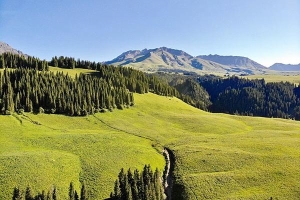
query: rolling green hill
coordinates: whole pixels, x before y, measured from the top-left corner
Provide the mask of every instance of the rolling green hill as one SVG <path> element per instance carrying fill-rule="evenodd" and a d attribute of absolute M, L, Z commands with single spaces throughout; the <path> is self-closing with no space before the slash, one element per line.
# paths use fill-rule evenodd
<path fill-rule="evenodd" d="M 9 199 L 14 186 L 19 185 L 24 188 L 29 184 L 36 190 L 48 189 L 53 183 L 57 185 L 61 198 L 66 197 L 70 181 L 74 182 L 76 187 L 79 187 L 79 181 L 85 181 L 90 193 L 91 199 L 102 199 L 108 197 L 113 188 L 113 183 L 121 167 L 141 169 L 145 163 L 162 170 L 164 166 L 164 158 L 159 152 L 164 145 L 175 152 L 176 160 L 175 172 L 178 183 L 184 183 L 185 199 L 267 199 L 271 197 L 281 199 L 297 199 L 300 195 L 299 169 L 300 161 L 300 122 L 290 120 L 235 116 L 208 113 L 192 107 L 184 103 L 180 99 L 158 96 L 150 93 L 143 95 L 135 94 L 135 106 L 129 109 L 104 113 L 86 117 L 72 117 L 42 114 L 38 115 L 31 114 L 7 116 L 0 116 L 1 125 L 0 136 L 1 145 L 0 150 L 0 186 L 1 190 L 0 199 Z"/>

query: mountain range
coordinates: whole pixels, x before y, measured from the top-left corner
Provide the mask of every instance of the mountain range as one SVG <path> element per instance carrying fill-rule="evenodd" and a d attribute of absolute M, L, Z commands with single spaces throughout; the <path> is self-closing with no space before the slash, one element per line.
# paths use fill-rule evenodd
<path fill-rule="evenodd" d="M 137 50 L 130 50 L 123 53 L 114 59 L 113 60 L 104 62 L 106 64 L 126 66 L 132 67 L 139 70 L 149 72 L 156 72 L 160 71 L 169 72 L 185 72 L 208 73 L 249 74 L 254 74 L 263 73 L 269 70 L 282 71 L 300 71 L 300 63 L 296 65 L 277 63 L 268 68 L 246 57 L 238 56 L 205 55 L 193 56 L 183 51 L 165 47 L 160 47 L 160 48 Z M 21 51 L 13 48 L 6 43 L 0 41 L 0 54 L 7 52 L 20 55 L 29 56 Z"/>
<path fill-rule="evenodd" d="M 257 73 L 261 73 L 267 70 L 267 68 L 260 64 L 250 59 L 245 57 L 235 56 L 205 55 L 195 57 L 181 50 L 178 50 L 165 47 L 159 47 L 161 48 L 138 50 L 131 50 L 123 53 L 114 59 L 110 61 L 104 62 L 107 64 L 117 65 L 128 66 L 145 71 L 155 72 L 158 71 L 170 71 L 179 72 L 183 71 L 204 72 L 235 73 L 252 74 Z"/>
<path fill-rule="evenodd" d="M 270 66 L 270 68 L 269 69 L 277 71 L 300 71 L 300 63 L 296 65 L 289 64 L 275 63 L 274 65 Z"/>

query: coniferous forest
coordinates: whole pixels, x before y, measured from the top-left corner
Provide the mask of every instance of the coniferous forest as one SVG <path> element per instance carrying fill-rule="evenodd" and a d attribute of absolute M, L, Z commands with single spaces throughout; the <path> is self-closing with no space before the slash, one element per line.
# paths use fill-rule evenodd
<path fill-rule="evenodd" d="M 97 112 L 111 111 L 116 108 L 121 109 L 134 105 L 134 100 L 132 92 L 143 94 L 143 93 L 152 92 L 161 95 L 178 97 L 187 103 L 198 108 L 212 112 L 220 112 L 234 114 L 269 117 L 287 118 L 300 120 L 300 86 L 296 87 L 294 84 L 286 82 L 274 83 L 267 83 L 263 80 L 251 80 L 237 77 L 223 78 L 212 76 L 198 76 L 198 85 L 192 78 L 188 78 L 178 81 L 178 77 L 168 78 L 169 85 L 164 79 L 162 75 L 158 78 L 154 75 L 144 73 L 140 71 L 125 67 L 116 67 L 103 64 L 99 62 L 93 62 L 77 59 L 70 57 L 53 57 L 50 62 L 29 56 L 23 56 L 7 53 L 0 55 L 0 67 L 7 69 L 0 73 L 0 108 L 2 114 L 9 114 L 12 112 L 31 112 L 42 113 L 63 114 L 71 116 L 83 116 Z M 66 74 L 49 72 L 49 66 L 72 69 L 81 68 L 96 70 L 92 75 L 82 74 L 72 78 Z M 15 70 L 7 70 L 11 68 Z"/>
<path fill-rule="evenodd" d="M 209 94 L 212 103 L 208 109 L 212 112 L 220 112 L 224 113 L 246 115 L 253 116 L 272 117 L 292 119 L 300 120 L 300 87 L 288 82 L 266 83 L 263 79 L 259 80 L 251 80 L 243 78 L 233 77 L 224 79 L 215 77 L 211 78 L 198 79 L 202 87 L 204 87 Z"/>
<path fill-rule="evenodd" d="M 60 114 L 65 114 L 71 116 L 83 116 L 97 112 L 111 111 L 115 108 L 122 109 L 134 105 L 134 100 L 132 92 L 141 93 L 146 93 L 150 91 L 160 95 L 173 96 L 178 96 L 178 92 L 167 84 L 152 76 L 148 76 L 142 72 L 130 68 L 109 66 L 99 63 L 95 64 L 96 68 L 95 74 L 91 75 L 80 74 L 73 79 L 68 74 L 48 72 L 48 63 L 32 57 L 27 57 L 10 54 L 3 54 L 0 59 L 2 66 L 6 68 L 3 73 L 0 73 L 0 106 L 2 114 L 10 114 L 13 112 L 28 112 Z M 66 67 L 67 63 L 73 65 L 70 58 L 64 58 L 58 62 L 59 67 Z M 94 64 L 84 60 L 85 67 L 90 68 Z M 11 66 L 15 70 L 8 70 Z M 39 67 L 39 62 L 42 67 Z"/>

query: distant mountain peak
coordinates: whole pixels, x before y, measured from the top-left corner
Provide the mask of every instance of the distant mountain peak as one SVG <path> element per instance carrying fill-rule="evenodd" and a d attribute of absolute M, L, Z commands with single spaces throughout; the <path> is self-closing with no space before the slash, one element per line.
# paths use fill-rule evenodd
<path fill-rule="evenodd" d="M 6 53 L 10 53 L 15 54 L 27 56 L 26 54 L 25 54 L 21 51 L 17 50 L 13 48 L 9 45 L 6 43 L 0 41 L 0 54 Z"/>
<path fill-rule="evenodd" d="M 276 63 L 274 64 L 273 65 L 269 67 L 269 69 L 277 71 L 300 71 L 300 63 L 295 65 L 291 64 Z"/>

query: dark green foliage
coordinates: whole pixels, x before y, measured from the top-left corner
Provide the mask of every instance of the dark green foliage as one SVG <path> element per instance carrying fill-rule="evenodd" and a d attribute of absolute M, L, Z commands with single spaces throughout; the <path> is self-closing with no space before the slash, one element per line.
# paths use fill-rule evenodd
<path fill-rule="evenodd" d="M 300 109 L 299 86 L 297 87 L 293 84 L 287 82 L 273 83 L 267 83 L 263 80 L 250 80 L 236 77 L 233 77 L 226 79 L 215 78 L 211 79 L 201 80 L 200 84 L 207 90 L 211 97 L 212 104 L 209 109 L 213 112 L 222 112 L 232 114 L 250 115 L 268 117 L 290 118 L 299 119 Z"/>
<path fill-rule="evenodd" d="M 141 175 L 137 169 L 133 172 L 129 169 L 126 174 L 123 168 L 122 168 L 118 176 L 118 179 L 115 181 L 114 190 L 110 195 L 111 199 L 118 200 L 146 200 L 151 199 L 160 200 L 164 199 L 163 190 L 160 173 L 157 169 L 153 174 L 150 165 L 145 165 Z"/>
<path fill-rule="evenodd" d="M 69 200 L 75 200 L 75 191 L 74 187 L 73 182 L 71 182 L 69 188 Z"/>
<path fill-rule="evenodd" d="M 66 57 L 54 57 L 50 63 L 52 65 L 67 68 L 75 68 L 79 67 L 98 70 L 90 75 L 85 75 L 81 74 L 74 79 L 62 73 L 43 72 L 49 68 L 35 58 L 31 57 L 24 57 L 11 54 L 2 54 L 0 60 L 4 58 L 6 65 L 11 62 L 11 67 L 19 68 L 13 71 L 5 70 L 3 75 L 0 74 L 0 108 L 3 114 L 10 114 L 15 111 L 19 113 L 22 111 L 29 112 L 59 114 L 64 114 L 72 116 L 84 116 L 98 112 L 108 110 L 112 111 L 115 108 L 122 109 L 134 105 L 134 101 L 132 92 L 142 93 L 152 92 L 160 95 L 173 96 L 179 96 L 176 89 L 161 81 L 152 75 L 148 76 L 144 73 L 130 68 L 122 67 L 115 67 L 87 61 L 81 61 Z"/>
<path fill-rule="evenodd" d="M 34 200 L 34 197 L 32 195 L 31 188 L 29 186 L 26 188 L 25 195 L 25 200 Z"/>
<path fill-rule="evenodd" d="M 62 73 L 40 72 L 35 70 L 23 69 L 17 69 L 13 71 L 4 71 L 3 75 L 0 74 L 0 107 L 3 114 L 9 113 L 15 111 L 23 110 L 26 112 L 49 113 L 64 114 L 72 116 L 84 116 L 89 114 L 93 114 L 95 110 L 106 109 L 112 109 L 118 107 L 129 106 L 134 104 L 133 96 L 128 90 L 125 85 L 115 80 L 108 78 L 105 79 L 87 75 L 81 74 L 74 79 Z"/>
<path fill-rule="evenodd" d="M 25 68 L 38 70 L 42 71 L 47 70 L 49 69 L 48 62 L 45 60 L 41 60 L 37 58 L 29 56 L 26 57 L 22 55 L 13 54 L 9 53 L 2 53 L 4 54 L 0 55 L 0 68 Z"/>
<path fill-rule="evenodd" d="M 47 196 L 44 190 L 40 193 L 36 194 L 38 195 L 33 195 L 31 191 L 31 188 L 28 186 L 25 191 L 25 195 L 18 189 L 20 188 L 15 187 L 13 191 L 13 195 L 12 200 L 23 200 L 21 199 L 30 200 L 57 200 L 56 193 L 56 188 L 54 187 L 55 188 L 51 191 L 48 191 Z"/>
<path fill-rule="evenodd" d="M 20 188 L 15 187 L 13 191 L 13 195 L 12 200 L 21 200 L 22 199 L 22 195 L 20 190 L 18 189 Z"/>
<path fill-rule="evenodd" d="M 209 99 L 209 95 L 205 89 L 198 83 L 195 80 L 191 79 L 186 79 L 185 81 L 174 86 L 179 91 L 182 96 L 182 100 L 191 105 L 195 107 L 199 108 L 203 110 L 207 110 L 211 103 Z"/>
<path fill-rule="evenodd" d="M 103 79 L 111 83 L 116 86 L 120 86 L 125 84 L 126 88 L 131 92 L 135 92 L 141 94 L 149 92 L 149 91 L 160 95 L 169 96 L 179 96 L 179 94 L 175 88 L 171 87 L 166 83 L 160 80 L 155 76 L 151 75 L 147 75 L 140 71 L 125 67 L 116 67 L 100 63 L 101 62 L 95 63 L 96 62 L 84 61 L 79 59 L 75 60 L 73 57 L 68 57 L 60 56 L 59 58 L 53 57 L 49 64 L 52 66 L 56 66 L 62 68 L 66 68 L 70 69 L 79 68 L 92 69 L 98 71 L 92 74 L 93 75 Z"/>
<path fill-rule="evenodd" d="M 55 186 L 52 192 L 52 200 L 57 200 L 57 190 Z"/>
<path fill-rule="evenodd" d="M 197 76 L 195 74 L 191 75 L 168 74 L 166 73 L 157 73 L 155 74 L 159 79 L 159 80 L 163 82 L 163 81 L 168 82 L 168 84 L 172 87 L 176 88 L 179 94 L 180 95 L 176 96 L 185 102 L 197 108 L 207 111 L 209 106 L 211 105 L 210 97 L 206 90 L 196 81 Z"/>
<path fill-rule="evenodd" d="M 83 183 L 81 189 L 80 196 L 80 200 L 88 200 L 88 198 L 86 188 L 85 183 Z"/>
<path fill-rule="evenodd" d="M 52 191 L 48 191 L 47 196 L 44 190 L 43 189 L 42 193 L 38 193 L 37 195 L 33 195 L 31 191 L 31 189 L 29 186 L 26 188 L 25 195 L 23 195 L 19 188 L 15 187 L 13 191 L 13 195 L 12 200 L 22 200 L 25 196 L 25 200 L 57 200 L 57 191 L 55 186 Z M 69 199 L 72 200 L 88 200 L 87 193 L 86 189 L 84 184 L 82 185 L 80 197 L 79 199 L 79 195 L 75 189 L 73 184 L 71 181 L 69 188 Z"/>

